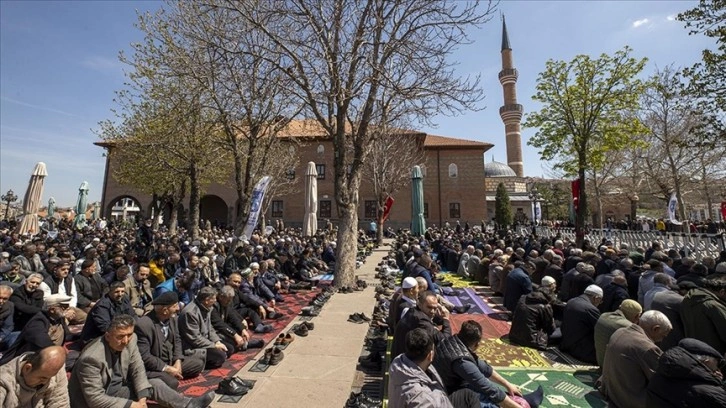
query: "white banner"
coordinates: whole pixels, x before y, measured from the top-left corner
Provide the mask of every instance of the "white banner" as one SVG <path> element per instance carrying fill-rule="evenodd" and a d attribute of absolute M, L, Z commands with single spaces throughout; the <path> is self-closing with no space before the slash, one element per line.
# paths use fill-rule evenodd
<path fill-rule="evenodd" d="M 541 207 L 541 203 L 538 201 L 536 201 L 534 205 L 535 220 L 536 222 L 540 222 L 542 218 Z"/>
<path fill-rule="evenodd" d="M 243 234 L 246 240 L 249 240 L 257 224 L 261 210 L 265 192 L 267 189 L 271 180 L 270 176 L 265 176 L 258 182 L 253 191 L 251 197 L 250 211 L 247 222 L 244 229 Z"/>
<path fill-rule="evenodd" d="M 671 223 L 677 225 L 681 225 L 681 222 L 677 221 L 676 216 L 676 210 L 678 203 L 677 199 L 676 194 L 674 191 L 669 201 L 667 210 L 668 212 L 668 216 Z"/>

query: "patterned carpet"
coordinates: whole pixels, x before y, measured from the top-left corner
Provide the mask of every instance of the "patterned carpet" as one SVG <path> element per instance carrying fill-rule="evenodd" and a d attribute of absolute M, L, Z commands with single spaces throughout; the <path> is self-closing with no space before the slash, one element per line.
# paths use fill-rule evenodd
<path fill-rule="evenodd" d="M 496 371 L 503 377 L 512 383 L 519 386 L 523 393 L 533 392 L 540 384 L 543 388 L 545 397 L 540 407 L 577 407 L 581 408 L 588 407 L 602 408 L 607 406 L 601 395 L 593 386 L 599 375 L 593 370 L 581 370 L 577 371 L 550 369 L 509 369 L 501 368 Z"/>
<path fill-rule="evenodd" d="M 196 378 L 181 381 L 178 390 L 188 396 L 192 397 L 201 395 L 210 390 L 216 389 L 219 382 L 225 377 L 235 374 L 258 354 L 261 349 L 251 349 L 244 352 L 235 353 L 227 360 L 223 366 L 217 369 L 204 371 Z M 263 335 L 257 334 L 253 335 L 254 340 L 260 338 L 264 340 L 266 345 L 275 339 L 279 334 L 291 321 L 297 317 L 302 307 L 307 306 L 308 302 L 317 294 L 317 291 L 309 291 L 305 292 L 300 292 L 284 296 L 285 303 L 278 303 L 277 309 L 286 315 L 282 318 L 273 322 L 269 321 L 265 322 L 272 324 L 274 329 L 272 332 Z"/>
<path fill-rule="evenodd" d="M 507 322 L 491 318 L 485 315 L 479 314 L 470 314 L 452 314 L 450 317 L 450 321 L 452 332 L 455 334 L 459 332 L 462 323 L 468 320 L 473 320 L 477 322 L 482 326 L 484 338 L 490 338 L 497 339 L 509 333 L 510 326 Z"/>
<path fill-rule="evenodd" d="M 477 281 L 473 281 L 465 279 L 454 273 L 448 272 L 441 272 L 437 274 L 437 278 L 442 281 L 451 282 L 454 288 L 468 288 L 475 287 L 480 285 Z"/>
<path fill-rule="evenodd" d="M 488 362 L 492 367 L 504 367 L 511 368 L 513 367 L 526 368 L 534 367 L 539 368 L 548 368 L 552 367 L 551 362 L 541 355 L 537 350 L 513 345 L 499 338 L 490 338 L 482 340 L 477 350 L 477 355 Z"/>

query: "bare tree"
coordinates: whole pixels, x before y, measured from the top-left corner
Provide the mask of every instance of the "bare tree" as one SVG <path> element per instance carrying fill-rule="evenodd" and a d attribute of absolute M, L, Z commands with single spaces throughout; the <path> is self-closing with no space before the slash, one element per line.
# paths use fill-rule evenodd
<path fill-rule="evenodd" d="M 376 107 L 385 92 L 405 103 L 397 104 L 395 112 L 388 112 L 388 119 L 403 117 L 425 121 L 440 113 L 454 113 L 474 107 L 482 97 L 477 78 L 471 80 L 458 78 L 448 57 L 467 39 L 466 30 L 480 25 L 489 19 L 493 9 L 492 3 L 482 9 L 477 2 L 467 3 L 452 1 L 424 0 L 303 0 L 251 2 L 240 2 L 228 0 L 206 0 L 210 4 L 236 11 L 253 26 L 255 31 L 270 40 L 269 48 L 263 50 L 263 58 L 284 71 L 295 84 L 293 90 L 305 106 L 304 114 L 316 120 L 332 140 L 335 149 L 334 166 L 335 199 L 341 218 L 338 231 L 336 286 L 353 285 L 357 245 L 359 190 L 364 166 L 376 136 L 369 128 L 382 124 L 380 114 Z"/>
<path fill-rule="evenodd" d="M 385 203 L 388 197 L 410 184 L 412 167 L 424 163 L 425 157 L 423 149 L 425 133 L 409 132 L 402 129 L 377 129 L 373 131 L 380 131 L 381 135 L 377 136 L 372 144 L 370 154 L 364 168 L 364 176 L 371 181 L 377 204 L 377 221 L 378 225 L 376 239 L 379 244 L 383 241 L 384 221 L 383 217 Z"/>
<path fill-rule="evenodd" d="M 277 154 L 281 140 L 276 135 L 300 110 L 300 103 L 295 101 L 289 91 L 292 85 L 288 76 L 279 70 L 279 55 L 266 52 L 269 40 L 250 29 L 250 25 L 235 12 L 225 8 L 211 7 L 195 2 L 176 2 L 168 1 L 165 9 L 155 14 L 140 15 L 138 26 L 146 37 L 144 42 L 135 45 L 135 64 L 162 72 L 166 75 L 184 78 L 199 91 L 202 103 L 214 116 L 224 137 L 222 143 L 231 153 L 234 165 L 234 182 L 237 199 L 236 212 L 236 233 L 240 234 L 246 220 L 250 195 L 259 178 L 265 175 L 278 175 L 295 165 L 295 157 Z M 273 177 L 273 183 L 284 185 L 286 180 Z"/>

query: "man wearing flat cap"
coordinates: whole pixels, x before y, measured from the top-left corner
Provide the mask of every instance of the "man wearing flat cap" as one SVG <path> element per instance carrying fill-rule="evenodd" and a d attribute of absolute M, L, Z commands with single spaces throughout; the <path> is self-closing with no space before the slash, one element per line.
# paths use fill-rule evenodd
<path fill-rule="evenodd" d="M 10 347 L 7 352 L 3 354 L 0 360 L 0 365 L 4 364 L 16 357 L 27 352 L 36 352 L 46 347 L 53 346 L 62 346 L 67 336 L 70 336 L 65 318 L 65 312 L 68 310 L 71 300 L 70 296 L 55 294 L 47 297 L 42 311 L 33 316 L 23 328 L 18 337 Z M 78 352 L 69 352 L 67 358 L 69 362 L 77 357 Z M 67 363 L 67 367 L 71 364 Z"/>
<path fill-rule="evenodd" d="M 147 315 L 138 319 L 135 329 L 139 351 L 149 378 L 158 378 L 165 382 L 171 389 L 178 389 L 179 380 L 196 377 L 204 369 L 205 360 L 195 354 L 185 356 L 183 352 L 177 317 L 179 310 L 178 295 L 174 292 L 166 292 L 152 301 L 153 310 Z"/>
<path fill-rule="evenodd" d="M 81 324 L 86 321 L 87 313 L 77 307 L 78 297 L 76 285 L 73 277 L 69 275 L 70 269 L 70 262 L 61 258 L 51 258 L 55 262 L 55 266 L 48 277 L 40 284 L 40 288 L 44 293 L 44 299 L 54 294 L 59 294 L 71 297 L 69 308 L 65 311 L 65 315 L 70 324 Z"/>

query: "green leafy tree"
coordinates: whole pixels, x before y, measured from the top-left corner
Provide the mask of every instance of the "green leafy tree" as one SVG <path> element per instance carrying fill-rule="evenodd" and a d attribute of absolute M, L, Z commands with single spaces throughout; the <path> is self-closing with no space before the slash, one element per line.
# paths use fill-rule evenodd
<path fill-rule="evenodd" d="M 512 208 L 509 196 L 505 186 L 500 182 L 497 187 L 495 198 L 495 221 L 501 228 L 505 228 L 511 225 L 513 220 Z"/>
<path fill-rule="evenodd" d="M 717 49 L 705 49 L 702 53 L 702 61 L 689 68 L 684 70 L 684 74 L 690 81 L 688 89 L 691 94 L 698 98 L 698 110 L 708 118 L 697 130 L 695 137 L 686 139 L 685 141 L 701 143 L 709 147 L 721 150 L 726 149 L 726 93 L 726 0 L 700 0 L 697 6 L 678 15 L 677 19 L 685 23 L 685 27 L 689 29 L 689 34 L 705 35 L 716 40 Z"/>
<path fill-rule="evenodd" d="M 633 136 L 648 131 L 639 120 L 629 113 L 636 111 L 645 86 L 643 81 L 637 78 L 645 66 L 646 60 L 632 57 L 630 48 L 626 47 L 612 55 L 603 54 L 595 60 L 587 55 L 578 55 L 571 62 L 548 60 L 544 71 L 539 74 L 534 100 L 544 105 L 540 110 L 527 115 L 524 126 L 538 128 L 537 132 L 527 143 L 539 149 L 541 160 L 555 161 L 554 168 L 563 170 L 568 175 L 577 175 L 582 187 L 576 223 L 578 243 L 584 238 L 584 228 L 586 219 L 587 197 L 585 188 L 587 170 L 601 169 L 605 161 L 605 152 L 631 147 L 638 142 Z"/>

